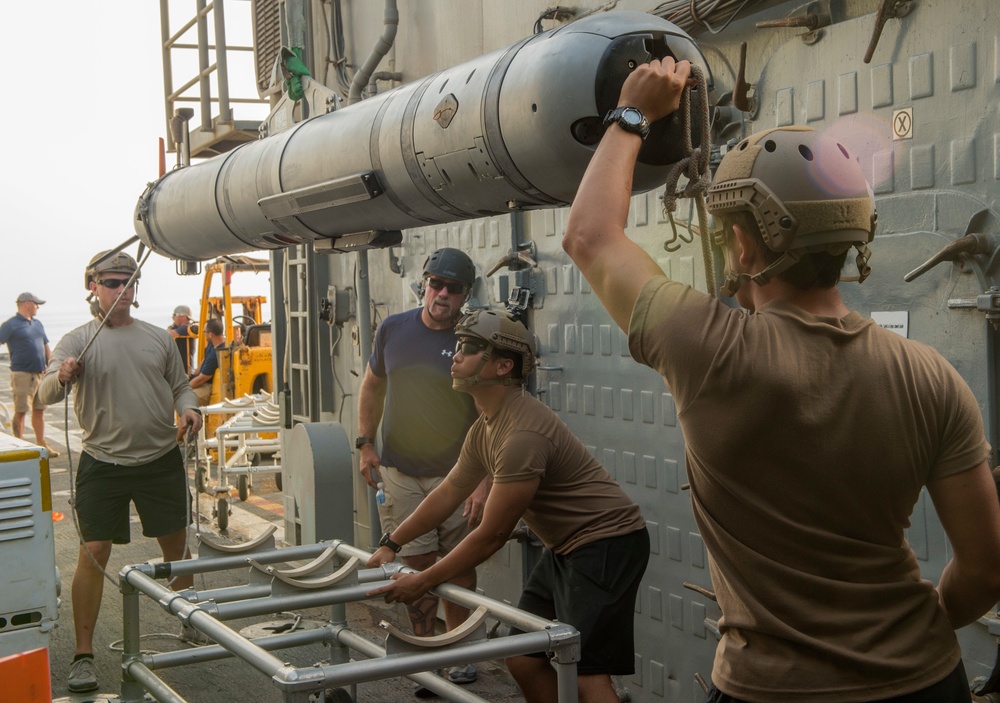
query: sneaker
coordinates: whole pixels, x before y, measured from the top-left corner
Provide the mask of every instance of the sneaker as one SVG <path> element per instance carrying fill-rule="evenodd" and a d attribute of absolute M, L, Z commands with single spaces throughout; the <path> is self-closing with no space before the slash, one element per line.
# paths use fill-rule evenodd
<path fill-rule="evenodd" d="M 204 646 L 214 644 L 214 641 L 206 634 L 186 624 L 182 624 L 178 638 L 183 642 L 196 646 Z"/>
<path fill-rule="evenodd" d="M 56 458 L 60 456 L 60 452 L 54 448 L 46 441 L 45 446 L 48 452 L 49 458 Z"/>
<path fill-rule="evenodd" d="M 72 662 L 67 683 L 67 687 L 70 692 L 85 692 L 94 690 L 98 688 L 98 683 L 96 669 L 93 657 L 85 657 Z"/>
<path fill-rule="evenodd" d="M 447 677 L 450 682 L 455 684 L 462 685 L 473 683 L 477 680 L 477 671 L 475 666 L 471 664 L 464 666 L 459 666 L 451 667 L 448 671 Z"/>
<path fill-rule="evenodd" d="M 418 683 L 414 683 L 413 694 L 416 698 L 424 699 L 429 698 L 434 698 L 438 697 L 438 694 Z M 435 670 L 433 673 L 439 676 L 442 676 L 442 670 Z"/>

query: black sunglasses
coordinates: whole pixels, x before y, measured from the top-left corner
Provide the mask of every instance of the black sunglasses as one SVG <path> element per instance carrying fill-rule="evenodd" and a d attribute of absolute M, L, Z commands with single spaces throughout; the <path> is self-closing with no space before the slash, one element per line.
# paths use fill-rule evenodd
<path fill-rule="evenodd" d="M 115 290 L 123 286 L 128 283 L 128 279 L 107 279 L 99 281 L 98 280 L 98 284 L 112 290 Z M 134 280 L 132 283 L 133 287 L 135 284 Z"/>
<path fill-rule="evenodd" d="M 467 289 L 466 285 L 462 283 L 451 283 L 439 278 L 433 277 L 427 277 L 426 280 L 428 286 L 435 290 L 440 290 L 444 288 L 447 288 L 448 293 L 455 295 L 465 293 Z"/>
<path fill-rule="evenodd" d="M 486 349 L 488 345 L 488 343 L 469 338 L 462 338 L 464 339 L 459 339 L 456 345 L 456 353 L 461 353 L 465 356 L 473 356 L 480 353 Z"/>

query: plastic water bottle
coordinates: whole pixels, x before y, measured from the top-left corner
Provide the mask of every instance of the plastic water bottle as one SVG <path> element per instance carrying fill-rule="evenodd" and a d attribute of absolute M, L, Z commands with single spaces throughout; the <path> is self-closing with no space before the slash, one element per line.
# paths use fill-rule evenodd
<path fill-rule="evenodd" d="M 386 498 L 384 488 L 384 482 L 379 481 L 377 484 L 376 499 L 377 505 L 384 506 L 386 502 Z"/>

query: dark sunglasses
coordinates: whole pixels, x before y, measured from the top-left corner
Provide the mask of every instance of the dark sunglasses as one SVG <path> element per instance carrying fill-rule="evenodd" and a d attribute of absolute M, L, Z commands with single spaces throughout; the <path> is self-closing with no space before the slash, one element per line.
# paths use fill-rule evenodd
<path fill-rule="evenodd" d="M 435 290 L 442 290 L 443 288 L 447 288 L 448 293 L 455 295 L 465 293 L 467 289 L 466 285 L 462 283 L 449 283 L 442 279 L 433 277 L 428 277 L 426 280 L 428 286 Z"/>
<path fill-rule="evenodd" d="M 459 339 L 456 345 L 456 353 L 461 353 L 465 356 L 473 356 L 480 353 L 486 349 L 488 345 L 487 343 L 473 339 L 465 338 L 463 339 Z"/>
<path fill-rule="evenodd" d="M 128 283 L 128 279 L 108 279 L 104 280 L 98 281 L 98 284 L 112 290 L 115 290 L 123 286 Z M 133 287 L 135 284 L 134 280 L 132 283 Z"/>

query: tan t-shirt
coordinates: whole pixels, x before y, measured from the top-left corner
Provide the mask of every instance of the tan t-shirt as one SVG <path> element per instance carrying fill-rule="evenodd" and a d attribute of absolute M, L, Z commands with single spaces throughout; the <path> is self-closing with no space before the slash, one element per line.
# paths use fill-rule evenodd
<path fill-rule="evenodd" d="M 516 482 L 540 476 L 539 486 L 523 518 L 547 548 L 559 554 L 567 554 L 579 547 L 597 540 L 629 534 L 646 527 L 638 508 L 553 411 L 526 392 L 508 394 L 505 402 L 495 417 L 488 420 L 482 414 L 469 430 L 458 461 L 449 478 L 458 486 L 474 488 L 488 472 L 495 483 Z"/>
<path fill-rule="evenodd" d="M 731 696 L 752 701 L 841 701 L 878 700 L 919 690 L 947 676 L 961 658 L 958 643 L 931 583 L 921 579 L 919 565 L 903 534 L 922 488 L 928 481 L 975 468 L 989 453 L 977 400 L 958 373 L 931 347 L 892 334 L 854 312 L 841 319 L 814 316 L 792 305 L 768 304 L 753 314 L 730 308 L 682 284 L 656 277 L 644 286 L 632 314 L 628 344 L 634 359 L 661 372 L 676 400 L 685 441 L 694 516 L 708 548 L 712 579 L 723 614 L 713 676 L 716 685 Z"/>
<path fill-rule="evenodd" d="M 74 386 L 74 405 L 83 434 L 84 450 L 98 460 L 129 466 L 144 464 L 158 458 L 177 445 L 174 413 L 197 407 L 197 400 L 191 388 L 173 339 L 167 331 L 134 319 L 131 324 L 123 327 L 103 327 L 82 361 L 83 371 Z M 64 335 L 55 348 L 39 391 L 46 404 L 55 404 L 64 398 L 65 392 L 58 379 L 59 366 L 66 358 L 77 358 L 101 324 L 95 320 Z"/>

